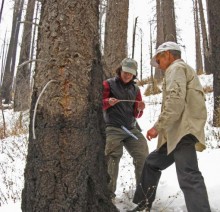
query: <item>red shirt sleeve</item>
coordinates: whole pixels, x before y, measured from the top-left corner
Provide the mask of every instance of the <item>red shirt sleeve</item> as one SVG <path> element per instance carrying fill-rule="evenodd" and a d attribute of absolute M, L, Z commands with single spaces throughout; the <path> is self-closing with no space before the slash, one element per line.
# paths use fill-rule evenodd
<path fill-rule="evenodd" d="M 103 81 L 103 99 L 102 97 L 103 108 L 102 106 L 103 110 L 106 110 L 110 107 L 112 106 L 109 104 L 110 91 L 110 87 L 108 82 L 107 81 Z"/>
<path fill-rule="evenodd" d="M 137 107 L 138 109 L 138 102 L 135 102 L 134 109 L 134 116 L 135 118 L 139 118 L 143 115 L 143 111 L 138 111 Z M 142 101 L 142 98 L 140 90 L 139 90 L 136 97 L 136 101 Z"/>

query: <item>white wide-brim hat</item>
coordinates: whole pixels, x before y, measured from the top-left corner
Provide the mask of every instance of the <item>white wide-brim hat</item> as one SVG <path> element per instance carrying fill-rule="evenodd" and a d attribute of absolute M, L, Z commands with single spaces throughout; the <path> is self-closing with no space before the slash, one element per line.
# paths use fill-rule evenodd
<path fill-rule="evenodd" d="M 156 61 L 156 57 L 159 53 L 170 50 L 174 50 L 182 52 L 181 51 L 181 50 L 178 44 L 174 42 L 170 41 L 169 41 L 167 42 L 166 42 L 160 45 L 157 49 L 155 53 L 150 62 L 151 66 L 158 68 L 159 66 L 159 65 Z"/>

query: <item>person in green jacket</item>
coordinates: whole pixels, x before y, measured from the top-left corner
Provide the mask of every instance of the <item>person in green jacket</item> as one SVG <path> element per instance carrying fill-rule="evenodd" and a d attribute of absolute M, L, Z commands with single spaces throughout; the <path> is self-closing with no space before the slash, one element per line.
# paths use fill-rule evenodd
<path fill-rule="evenodd" d="M 137 74 L 137 62 L 131 58 L 124 58 L 115 71 L 117 76 L 103 81 L 103 113 L 106 126 L 106 139 L 105 154 L 107 159 L 108 171 L 110 178 L 108 186 L 111 193 L 112 200 L 114 201 L 119 169 L 119 164 L 125 148 L 133 159 L 133 163 L 135 168 L 135 172 L 136 184 L 138 184 L 140 179 L 144 163 L 148 153 L 148 147 L 146 139 L 137 126 L 136 118 L 140 118 L 143 114 L 145 104 L 142 100 L 141 92 L 134 80 Z"/>
<path fill-rule="evenodd" d="M 201 85 L 199 79 L 194 70 L 181 59 L 181 50 L 178 44 L 174 42 L 165 42 L 158 47 L 154 56 L 151 61 L 151 65 L 165 71 L 163 89 L 162 110 L 154 126 L 148 131 L 146 136 L 148 140 L 158 137 L 158 148 L 147 156 L 140 181 L 136 189 L 133 201 L 137 206 L 133 209 L 128 211 L 132 212 L 145 210 L 149 212 L 155 199 L 157 186 L 161 175 L 161 171 L 175 163 L 178 180 L 180 187 L 183 192 L 188 212 L 211 212 L 206 188 L 203 177 L 198 167 L 196 150 L 202 151 L 205 147 L 205 141 L 204 128 L 207 117 L 205 101 L 205 96 Z"/>

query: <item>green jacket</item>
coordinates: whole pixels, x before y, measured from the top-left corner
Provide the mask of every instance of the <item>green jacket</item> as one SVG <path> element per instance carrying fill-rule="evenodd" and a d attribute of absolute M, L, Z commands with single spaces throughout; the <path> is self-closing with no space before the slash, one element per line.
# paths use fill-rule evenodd
<path fill-rule="evenodd" d="M 166 70 L 165 75 L 163 86 L 163 94 L 161 114 L 160 114 L 158 119 L 154 126 L 159 133 L 158 144 L 158 148 L 167 142 L 168 154 L 173 151 L 178 143 L 184 135 L 191 134 L 197 138 L 199 142 L 196 143 L 196 150 L 201 151 L 205 149 L 205 139 L 204 128 L 207 117 L 207 112 L 205 102 L 205 95 L 204 93 L 198 77 L 194 70 L 181 59 L 178 59 L 171 64 Z"/>

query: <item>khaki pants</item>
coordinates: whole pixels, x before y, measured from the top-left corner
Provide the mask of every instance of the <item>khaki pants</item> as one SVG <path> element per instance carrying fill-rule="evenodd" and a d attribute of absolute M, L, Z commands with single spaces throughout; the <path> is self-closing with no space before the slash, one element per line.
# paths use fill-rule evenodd
<path fill-rule="evenodd" d="M 123 154 L 123 148 L 124 146 L 133 159 L 133 163 L 135 167 L 135 171 L 136 183 L 138 184 L 141 176 L 142 170 L 145 160 L 149 153 L 148 148 L 147 141 L 139 130 L 135 128 L 129 131 L 131 131 L 137 138 L 138 136 L 138 140 L 135 139 L 131 136 L 126 133 L 123 129 L 114 127 L 107 127 L 106 130 L 106 142 L 105 153 L 107 157 L 108 161 L 108 173 L 110 177 L 109 188 L 113 195 L 115 194 L 118 174 L 120 160 Z"/>

